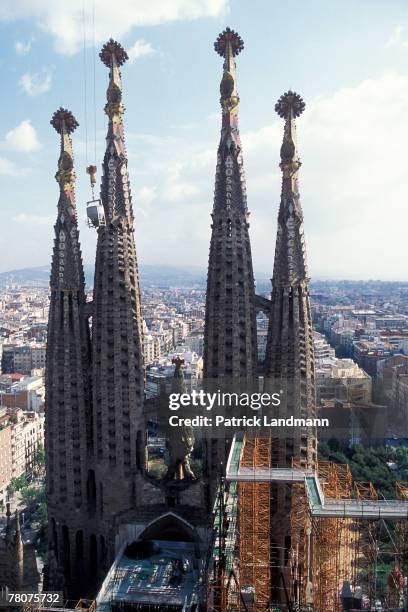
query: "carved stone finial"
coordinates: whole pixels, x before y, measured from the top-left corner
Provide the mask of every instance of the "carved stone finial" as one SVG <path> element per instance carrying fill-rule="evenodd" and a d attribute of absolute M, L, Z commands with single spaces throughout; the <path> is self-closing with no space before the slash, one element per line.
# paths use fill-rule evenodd
<path fill-rule="evenodd" d="M 275 110 L 279 116 L 285 120 L 285 124 L 283 140 L 280 152 L 281 156 L 281 168 L 285 177 L 297 172 L 301 165 L 297 151 L 296 134 L 295 118 L 301 115 L 305 108 L 305 104 L 300 95 L 290 90 L 279 98 L 275 106 Z"/>
<path fill-rule="evenodd" d="M 227 54 L 228 43 L 230 43 L 233 57 L 237 55 L 244 49 L 244 44 L 242 39 L 237 32 L 227 27 L 224 31 L 220 33 L 217 39 L 214 44 L 214 48 L 217 53 L 221 56 L 225 58 Z"/>
<path fill-rule="evenodd" d="M 241 37 L 233 30 L 226 28 L 218 37 L 214 45 L 215 51 L 221 56 L 225 58 L 223 70 L 223 76 L 220 85 L 220 90 L 221 96 L 220 101 L 224 119 L 227 123 L 234 119 L 233 116 L 237 114 L 239 99 L 236 86 L 236 69 L 234 57 L 239 54 L 244 47 Z"/>
<path fill-rule="evenodd" d="M 305 104 L 302 98 L 295 92 L 289 91 L 282 95 L 279 99 L 275 106 L 275 110 L 279 116 L 286 119 L 291 108 L 294 116 L 292 117 L 297 117 L 301 115 L 305 108 Z"/>
<path fill-rule="evenodd" d="M 61 191 L 67 195 L 73 191 L 75 179 L 73 154 L 72 149 L 72 144 L 70 135 L 79 125 L 74 116 L 69 110 L 60 107 L 54 114 L 50 122 L 54 128 L 61 137 L 61 151 L 58 163 L 58 170 L 55 176 L 56 180 L 60 185 Z M 72 219 L 76 218 L 73 214 Z"/>
<path fill-rule="evenodd" d="M 112 56 L 114 56 L 116 60 L 117 65 L 120 66 L 124 64 L 128 59 L 128 55 L 122 46 L 116 41 L 111 38 L 102 48 L 99 56 L 102 62 L 110 69 L 112 62 Z"/>
<path fill-rule="evenodd" d="M 122 115 L 125 109 L 122 103 L 122 95 L 121 76 L 119 68 L 127 61 L 128 57 L 127 53 L 120 44 L 112 39 L 111 39 L 103 46 L 99 56 L 102 62 L 110 69 L 109 79 L 109 83 L 106 94 L 107 96 L 107 103 L 105 106 L 105 111 L 111 121 L 114 116 Z"/>
<path fill-rule="evenodd" d="M 69 134 L 73 132 L 79 125 L 72 112 L 62 107 L 60 107 L 53 115 L 50 123 L 59 134 L 63 134 L 62 133 L 65 126 L 65 132 Z"/>

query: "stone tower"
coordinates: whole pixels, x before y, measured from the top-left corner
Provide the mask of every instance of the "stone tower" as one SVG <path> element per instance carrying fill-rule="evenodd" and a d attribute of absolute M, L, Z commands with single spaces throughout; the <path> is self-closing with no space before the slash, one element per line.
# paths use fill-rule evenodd
<path fill-rule="evenodd" d="M 218 148 L 212 220 L 212 231 L 209 256 L 207 284 L 204 344 L 204 375 L 207 387 L 246 392 L 252 387 L 257 369 L 256 320 L 254 280 L 249 232 L 249 214 L 247 203 L 242 147 L 238 127 L 238 113 L 239 97 L 237 91 L 235 58 L 244 47 L 241 37 L 234 31 L 228 28 L 219 35 L 214 45 L 216 51 L 224 60 L 222 79 L 220 85 L 222 116 L 221 138 Z M 225 464 L 228 443 L 213 439 L 207 442 L 207 463 L 210 480 L 216 485 L 216 473 L 220 471 L 221 464 Z"/>
<path fill-rule="evenodd" d="M 15 591 L 24 589 L 35 592 L 38 588 L 41 578 L 37 569 L 36 556 L 33 544 L 23 542 L 20 525 L 20 520 L 17 510 L 15 514 L 14 526 L 13 528 L 9 502 L 7 503 L 6 516 L 6 526 L 5 533 L 0 535 L 0 583 L 3 590 L 6 586 L 10 589 Z"/>
<path fill-rule="evenodd" d="M 98 230 L 93 302 L 92 335 L 93 350 L 92 354 L 93 402 L 93 445 L 96 467 L 89 475 L 89 487 L 92 493 L 93 510 L 109 524 L 113 515 L 135 504 L 136 496 L 136 473 L 143 468 L 143 436 L 142 414 L 144 395 L 144 383 L 142 341 L 142 324 L 140 298 L 139 277 L 134 238 L 132 201 L 127 166 L 127 157 L 124 139 L 123 112 L 120 66 L 129 58 L 118 42 L 111 40 L 102 47 L 100 58 L 109 69 L 109 81 L 105 111 L 108 117 L 107 145 L 103 163 L 103 174 L 101 188 L 101 196 L 105 220 Z"/>
<path fill-rule="evenodd" d="M 275 107 L 276 113 L 285 120 L 283 142 L 280 150 L 282 178 L 282 186 L 279 212 L 270 309 L 270 315 L 265 364 L 265 386 L 268 391 L 284 390 L 278 416 L 284 418 L 291 416 L 307 418 L 315 417 L 315 378 L 311 315 L 309 297 L 309 287 L 302 211 L 299 196 L 298 175 L 301 164 L 297 149 L 295 119 L 303 112 L 305 105 L 300 96 L 290 90 L 280 98 Z M 272 569 L 272 601 L 279 601 L 283 592 L 282 575 L 286 580 L 286 587 L 291 583 L 289 562 L 291 546 L 290 513 L 292 497 L 292 488 L 274 483 L 271 488 L 271 523 L 273 527 L 271 547 L 271 554 L 274 561 Z M 316 460 L 316 436 L 314 428 L 300 427 L 288 434 L 272 440 L 272 456 L 280 467 L 291 467 L 293 457 L 298 459 L 303 467 L 313 467 Z"/>
<path fill-rule="evenodd" d="M 190 470 L 188 457 L 192 449 L 193 433 L 185 429 L 180 440 L 173 444 L 174 473 L 160 479 L 148 473 L 146 455 L 146 425 L 148 409 L 144 404 L 144 376 L 142 322 L 138 270 L 133 229 L 134 221 L 124 138 L 122 94 L 120 68 L 127 59 L 127 54 L 117 42 L 110 40 L 102 48 L 100 59 L 110 69 L 105 110 L 108 117 L 107 145 L 104 158 L 100 201 L 90 201 L 87 212 L 91 224 L 98 229 L 93 301 L 86 301 L 75 205 L 73 159 L 70 135 L 77 125 L 71 113 L 61 108 L 53 117 L 52 124 L 61 136 L 61 154 L 56 178 L 60 185 L 60 193 L 51 279 L 51 302 L 49 315 L 46 384 L 46 429 L 47 488 L 50 520 L 49 535 L 49 555 L 45 584 L 48 590 L 64 590 L 69 599 L 94 595 L 116 557 L 124 547 L 140 537 L 159 538 L 170 530 L 174 537 L 194 539 L 200 547 L 211 536 L 203 486 Z M 88 168 L 94 183 L 95 167 Z"/>
<path fill-rule="evenodd" d="M 212 218 L 212 233 L 210 247 L 207 283 L 204 353 L 204 374 L 207 379 L 214 379 L 218 383 L 234 381 L 245 385 L 251 384 L 257 365 L 254 282 L 249 234 L 249 214 L 247 203 L 242 148 L 238 127 L 238 109 L 239 99 L 236 86 L 236 67 L 234 57 L 243 50 L 243 41 L 237 33 L 227 28 L 218 38 L 214 45 L 216 52 L 224 58 L 223 76 L 220 84 L 222 116 L 221 136 L 218 150 Z"/>
<path fill-rule="evenodd" d="M 60 107 L 50 122 L 60 136 L 61 148 L 56 177 L 60 189 L 50 281 L 50 301 L 45 383 L 46 387 L 46 444 L 47 490 L 49 525 L 49 579 L 53 585 L 58 584 L 57 572 L 64 570 L 67 582 L 75 578 L 71 560 L 71 537 L 75 530 L 82 525 L 82 514 L 87 506 L 87 466 L 88 448 L 91 442 L 90 388 L 89 383 L 90 355 L 90 337 L 86 311 L 86 300 L 84 288 L 84 276 L 78 229 L 74 187 L 75 180 L 72 145 L 70 135 L 78 125 L 72 113 Z"/>

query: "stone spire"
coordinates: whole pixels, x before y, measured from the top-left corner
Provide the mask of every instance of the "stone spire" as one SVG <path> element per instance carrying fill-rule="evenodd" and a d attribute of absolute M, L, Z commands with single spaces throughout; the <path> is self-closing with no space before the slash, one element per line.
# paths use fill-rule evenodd
<path fill-rule="evenodd" d="M 298 183 L 298 174 L 301 163 L 297 152 L 295 118 L 303 112 L 305 105 L 301 97 L 293 92 L 289 91 L 281 97 L 275 107 L 276 112 L 285 120 L 284 136 L 281 148 L 282 189 L 279 212 L 273 277 L 272 282 L 271 310 L 266 352 L 266 377 L 272 385 L 284 385 L 287 392 L 280 408 L 283 416 L 289 416 L 309 418 L 315 416 L 315 377 L 312 330 L 303 221 L 303 215 L 300 203 Z M 313 431 L 300 429 L 293 439 L 281 440 L 280 462 L 285 465 L 289 465 L 293 456 L 300 458 L 303 464 L 313 465 L 316 454 L 316 439 Z"/>
<path fill-rule="evenodd" d="M 56 177 L 59 187 L 59 195 L 50 283 L 51 290 L 48 326 L 45 384 L 46 394 L 46 436 L 47 490 L 50 531 L 49 537 L 50 549 L 55 549 L 62 540 L 61 529 L 65 526 L 68 535 L 77 510 L 86 508 L 86 464 L 87 450 L 91 441 L 91 418 L 89 385 L 90 339 L 84 283 L 84 275 L 79 237 L 75 199 L 75 178 L 71 134 L 78 125 L 71 112 L 60 107 L 53 115 L 51 124 L 60 136 L 60 153 Z"/>
<path fill-rule="evenodd" d="M 119 43 L 110 39 L 103 47 L 99 55 L 101 60 L 109 69 L 109 83 L 106 94 L 107 100 L 105 111 L 109 119 L 107 137 L 107 144 L 104 162 L 104 175 L 102 185 L 102 201 L 105 211 L 106 223 L 120 217 L 125 218 L 129 223 L 133 223 L 133 215 L 127 165 L 127 158 L 124 137 L 124 128 L 122 116 L 125 110 L 122 101 L 122 88 L 120 68 L 128 59 L 128 55 Z"/>
<path fill-rule="evenodd" d="M 219 35 L 214 45 L 214 49 L 220 56 L 224 58 L 223 75 L 220 85 L 220 102 L 222 110 L 222 130 L 228 132 L 231 128 L 231 134 L 234 138 L 239 149 L 241 149 L 238 130 L 238 106 L 240 100 L 237 91 L 236 66 L 235 57 L 243 50 L 244 46 L 242 39 L 238 34 L 229 28 L 225 28 L 227 29 Z"/>
<path fill-rule="evenodd" d="M 303 111 L 305 107 L 303 100 L 296 93 L 289 91 L 281 97 L 275 107 L 276 112 L 285 120 L 284 135 L 281 150 L 282 189 L 279 212 L 267 343 L 265 363 L 265 392 L 282 391 L 278 417 L 311 418 L 315 417 L 315 377 L 312 330 L 305 245 L 303 227 L 303 215 L 300 203 L 298 183 L 298 172 L 301 165 L 297 150 L 295 120 Z M 274 501 L 271 516 L 271 523 L 274 527 L 271 548 L 277 559 L 276 566 L 271 569 L 271 591 L 272 601 L 283 601 L 282 582 L 290 592 L 293 586 L 290 565 L 287 561 L 299 535 L 292 531 L 290 521 L 292 494 L 285 485 L 274 483 L 271 487 L 271 497 Z M 280 467 L 290 467 L 294 457 L 304 467 L 313 467 L 316 460 L 316 433 L 313 427 L 297 427 L 272 440 L 272 454 Z"/>
<path fill-rule="evenodd" d="M 58 204 L 58 214 L 55 227 L 56 237 L 51 283 L 52 288 L 59 289 L 76 289 L 84 291 L 84 278 L 77 225 L 77 217 L 75 197 L 75 177 L 72 144 L 70 134 L 78 127 L 78 123 L 70 111 L 60 108 L 53 116 L 50 123 L 60 136 L 60 156 L 58 162 L 58 168 L 55 178 L 59 185 L 60 193 Z"/>
<path fill-rule="evenodd" d="M 94 443 L 96 469 L 89 474 L 93 495 L 93 507 L 109 525 L 109 514 L 116 514 L 135 505 L 141 498 L 136 496 L 136 480 L 144 468 L 144 423 L 142 414 L 144 395 L 143 349 L 139 278 L 134 239 L 132 202 L 128 176 L 126 151 L 124 141 L 123 112 L 120 67 L 127 60 L 127 54 L 118 42 L 110 40 L 103 47 L 99 57 L 109 69 L 109 82 L 105 110 L 109 118 L 101 188 L 101 197 L 106 223 L 98 228 L 93 305 L 93 403 Z"/>
<path fill-rule="evenodd" d="M 255 291 L 249 231 L 249 218 L 241 142 L 238 127 L 238 107 L 239 99 L 237 91 L 235 58 L 243 48 L 243 41 L 237 33 L 227 27 L 219 36 L 214 46 L 216 52 L 224 58 L 223 74 L 220 86 L 222 117 L 221 135 L 218 149 L 212 217 L 212 231 L 209 256 L 207 283 L 204 346 L 204 375 L 206 387 L 215 391 L 219 389 L 230 392 L 250 392 L 257 374 L 257 349 L 256 326 Z M 205 449 L 205 502 L 208 508 L 212 507 L 219 477 L 225 468 L 230 441 L 223 439 L 206 440 Z"/>
<path fill-rule="evenodd" d="M 290 91 L 280 98 L 275 107 L 276 113 L 285 120 L 284 133 L 280 154 L 281 159 L 280 166 L 282 173 L 282 185 L 281 200 L 278 219 L 278 229 L 275 254 L 273 281 L 273 286 L 297 286 L 307 284 L 308 280 L 303 224 L 303 215 L 300 203 L 298 180 L 298 175 L 301 164 L 298 154 L 297 147 L 295 118 L 303 112 L 305 105 L 302 99 L 296 94 Z"/>
<path fill-rule="evenodd" d="M 243 41 L 237 33 L 228 28 L 218 36 L 214 46 L 217 53 L 224 57 L 223 75 L 220 87 L 221 94 L 222 122 L 221 135 L 218 151 L 212 219 L 212 231 L 207 282 L 206 315 L 204 350 L 204 374 L 207 379 L 217 380 L 222 379 L 226 382 L 247 386 L 252 383 L 257 366 L 255 303 L 252 260 L 248 229 L 249 212 L 247 208 L 246 191 L 241 142 L 238 129 L 238 97 L 236 85 L 236 73 L 235 58 L 243 48 Z"/>

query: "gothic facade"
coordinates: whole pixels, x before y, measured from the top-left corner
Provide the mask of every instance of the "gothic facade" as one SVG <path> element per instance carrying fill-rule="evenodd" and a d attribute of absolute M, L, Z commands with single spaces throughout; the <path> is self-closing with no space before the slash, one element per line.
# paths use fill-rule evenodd
<path fill-rule="evenodd" d="M 183 537 L 182 523 L 188 524 L 189 536 L 208 549 L 215 492 L 226 463 L 230 440 L 219 438 L 204 441 L 203 478 L 195 478 L 188 461 L 194 438 L 193 432 L 185 430 L 180 439 L 171 439 L 171 464 L 163 479 L 152 479 L 147 468 L 142 321 L 139 278 L 133 226 L 134 222 L 124 133 L 121 71 L 128 55 L 118 43 L 110 39 L 99 55 L 109 70 L 106 107 L 108 126 L 100 198 L 93 224 L 98 229 L 93 299 L 87 302 L 75 202 L 75 178 L 71 136 L 78 124 L 72 114 L 61 107 L 50 121 L 60 136 L 61 147 L 56 178 L 60 189 L 52 264 L 46 376 L 46 450 L 49 521 L 49 559 L 46 574 L 47 589 L 63 589 L 71 597 L 94 594 L 121 547 L 147 532 L 153 539 L 164 528 Z M 271 300 L 261 299 L 255 293 L 242 148 L 238 127 L 238 103 L 235 57 L 244 49 L 241 37 L 228 28 L 216 39 L 215 50 L 224 60 L 221 93 L 222 124 L 217 160 L 207 283 L 204 348 L 204 384 L 210 388 L 247 392 L 258 391 L 259 377 L 264 379 L 264 389 L 273 392 L 279 388 L 285 391 L 279 416 L 312 417 L 315 413 L 314 363 L 306 255 L 298 183 L 300 163 L 296 145 L 295 118 L 305 109 L 302 99 L 290 90 L 280 98 L 275 109 L 285 122 L 281 156 L 282 183 Z M 289 518 L 292 503 L 290 489 L 282 485 L 271 487 L 272 513 L 271 551 L 275 550 L 290 585 L 288 557 L 292 545 Z M 314 467 L 316 459 L 316 432 L 306 428 L 297 430 L 293 436 L 272 439 L 272 453 L 281 467 L 288 467 L 295 457 L 302 466 Z M 270 317 L 265 362 L 258 364 L 256 314 L 261 309 Z M 279 600 L 281 575 L 272 575 L 271 600 Z M 175 388 L 183 390 L 181 363 L 176 363 Z"/>
<path fill-rule="evenodd" d="M 188 518 L 189 538 L 206 539 L 209 517 L 202 484 L 188 474 L 188 460 L 183 461 L 184 470 L 177 469 L 178 478 L 152 478 L 147 471 L 142 323 L 139 278 L 133 227 L 134 222 L 124 135 L 122 92 L 120 68 L 127 59 L 127 54 L 117 42 L 111 40 L 102 47 L 100 58 L 110 71 L 105 110 L 108 122 L 100 200 L 93 202 L 92 224 L 97 228 L 97 242 L 93 300 L 86 299 L 74 190 L 75 179 L 71 135 L 78 124 L 70 111 L 59 109 L 50 121 L 60 136 L 61 148 L 56 178 L 60 188 L 50 283 L 51 291 L 48 333 L 46 379 L 46 456 L 49 521 L 49 555 L 44 584 L 50 589 L 62 589 L 70 597 L 94 595 L 121 547 L 141 535 L 148 526 L 150 535 L 171 528 L 182 540 L 185 535 L 185 522 Z M 94 176 L 95 168 L 90 167 L 90 174 Z"/>

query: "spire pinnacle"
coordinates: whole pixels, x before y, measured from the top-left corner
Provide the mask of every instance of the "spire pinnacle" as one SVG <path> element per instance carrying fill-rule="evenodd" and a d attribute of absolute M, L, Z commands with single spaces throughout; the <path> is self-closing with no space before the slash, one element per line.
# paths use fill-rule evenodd
<path fill-rule="evenodd" d="M 242 39 L 237 32 L 227 27 L 224 31 L 220 33 L 217 39 L 214 44 L 214 48 L 217 53 L 221 56 L 226 58 L 231 50 L 233 56 L 237 55 L 244 49 L 244 44 Z"/>
<path fill-rule="evenodd" d="M 79 125 L 72 113 L 68 110 L 61 107 L 53 115 L 50 123 L 61 137 L 61 151 L 58 163 L 58 170 L 55 177 L 60 186 L 61 193 L 68 194 L 73 191 L 75 179 L 72 145 L 70 135 Z"/>
<path fill-rule="evenodd" d="M 114 115 L 121 115 L 125 110 L 122 103 L 122 96 L 121 77 L 119 67 L 125 63 L 128 59 L 128 55 L 121 45 L 116 41 L 110 39 L 102 48 L 99 56 L 101 60 L 110 70 L 110 79 L 107 91 L 107 103 L 104 110 L 111 120 Z"/>
<path fill-rule="evenodd" d="M 285 125 L 283 141 L 280 152 L 281 158 L 281 167 L 283 171 L 288 170 L 297 170 L 301 164 L 298 157 L 297 148 L 296 135 L 295 118 L 301 115 L 305 108 L 305 104 L 302 98 L 295 92 L 290 90 L 279 98 L 275 106 L 275 110 L 279 116 L 285 119 Z"/>
<path fill-rule="evenodd" d="M 275 110 L 279 116 L 286 119 L 290 114 L 294 117 L 300 116 L 303 112 L 305 108 L 305 104 L 302 98 L 295 92 L 289 91 L 282 95 L 277 102 L 275 106 Z"/>
<path fill-rule="evenodd" d="M 79 125 L 72 113 L 72 112 L 62 107 L 60 107 L 53 115 L 50 123 L 58 133 L 62 135 L 66 132 L 66 133 L 71 134 Z"/>
<path fill-rule="evenodd" d="M 220 85 L 220 90 L 221 96 L 220 101 L 224 116 L 234 112 L 236 112 L 239 102 L 239 98 L 236 87 L 236 66 L 234 58 L 237 55 L 243 50 L 244 44 L 242 39 L 237 32 L 227 27 L 218 37 L 214 44 L 214 49 L 220 56 L 225 58 L 224 65 L 224 73 Z"/>
<path fill-rule="evenodd" d="M 303 225 L 303 214 L 300 202 L 298 178 L 301 163 L 298 155 L 297 146 L 295 118 L 301 115 L 305 108 L 305 104 L 302 98 L 296 93 L 290 90 L 281 96 L 275 106 L 275 110 L 279 116 L 285 119 L 284 135 L 280 151 L 282 176 L 282 183 L 281 200 L 278 218 L 278 232 L 275 253 L 275 262 L 273 280 L 273 286 L 283 285 L 292 286 L 306 282 L 308 278 Z"/>

